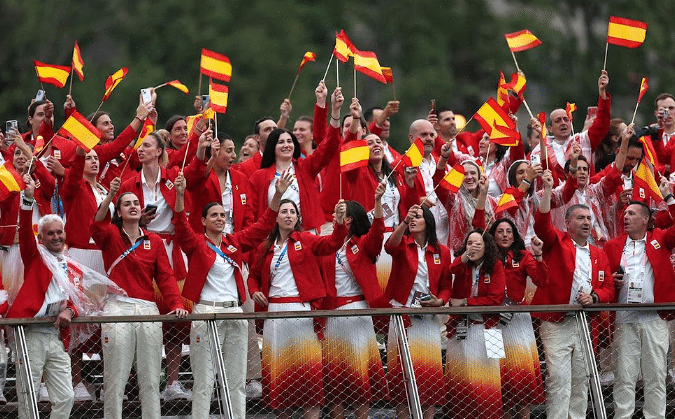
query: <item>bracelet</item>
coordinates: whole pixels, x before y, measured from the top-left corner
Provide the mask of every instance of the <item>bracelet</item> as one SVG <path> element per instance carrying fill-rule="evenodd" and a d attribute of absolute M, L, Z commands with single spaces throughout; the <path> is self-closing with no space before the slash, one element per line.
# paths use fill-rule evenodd
<path fill-rule="evenodd" d="M 674 198 L 675 196 L 675 195 L 672 194 L 674 193 L 670 193 L 668 194 L 664 197 L 664 201 L 666 201 L 667 202 L 670 198 Z"/>
<path fill-rule="evenodd" d="M 533 254 L 533 257 L 542 257 L 543 254 L 538 254 L 540 255 Z"/>
<path fill-rule="evenodd" d="M 338 121 L 341 119 L 339 118 L 334 118 L 331 114 L 331 120 L 335 120 Z"/>
<path fill-rule="evenodd" d="M 135 116 L 134 119 L 138 119 L 139 121 L 139 122 L 143 123 L 143 119 L 142 119 L 137 116 Z"/>
<path fill-rule="evenodd" d="M 22 201 L 23 205 L 26 206 L 33 206 L 35 203 L 36 202 L 35 199 L 32 199 L 24 197 L 23 196 Z"/>
<path fill-rule="evenodd" d="M 409 223 L 405 218 L 402 222 L 406 224 L 407 225 L 409 225 Z"/>

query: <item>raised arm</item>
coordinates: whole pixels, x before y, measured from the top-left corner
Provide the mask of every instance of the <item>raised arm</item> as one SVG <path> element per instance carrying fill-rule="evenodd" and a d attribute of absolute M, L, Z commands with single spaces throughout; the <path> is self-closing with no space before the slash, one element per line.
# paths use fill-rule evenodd
<path fill-rule="evenodd" d="M 109 210 L 109 207 L 120 188 L 121 182 L 120 178 L 116 177 L 111 181 L 110 186 L 110 190 L 100 205 L 95 215 L 94 222 L 100 222 L 104 220 Z"/>

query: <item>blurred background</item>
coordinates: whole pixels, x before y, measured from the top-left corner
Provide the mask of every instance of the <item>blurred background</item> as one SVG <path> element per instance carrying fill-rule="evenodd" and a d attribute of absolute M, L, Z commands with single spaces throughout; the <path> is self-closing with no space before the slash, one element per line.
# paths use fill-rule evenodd
<path fill-rule="evenodd" d="M 500 69 L 509 77 L 516 69 L 503 35 L 527 28 L 542 41 L 542 45 L 515 55 L 528 80 L 525 96 L 534 114 L 575 102 L 578 107 L 574 123 L 575 132 L 582 128 L 587 107 L 597 104 L 597 80 L 603 65 L 607 26 L 610 14 L 648 23 L 646 42 L 636 50 L 610 45 L 607 62 L 612 98 L 612 116 L 631 120 L 642 77 L 648 77 L 650 88 L 639 108 L 636 124 L 653 123 L 654 99 L 661 92 L 675 93 L 675 32 L 672 27 L 675 8 L 672 1 L 619 0 L 615 1 L 561 0 L 512 1 L 500 0 L 405 1 L 401 0 L 342 1 L 282 0 L 204 0 L 196 2 L 181 0 L 109 0 L 105 1 L 1 0 L 0 23 L 4 34 L 0 40 L 0 120 L 17 119 L 25 124 L 28 104 L 40 87 L 31 60 L 70 66 L 74 40 L 78 40 L 84 61 L 85 82 L 74 79 L 72 90 L 79 111 L 86 115 L 94 111 L 100 102 L 106 78 L 123 65 L 130 71 L 101 109 L 110 112 L 118 133 L 134 118 L 140 89 L 178 79 L 191 90 L 188 96 L 168 86 L 158 90 L 159 128 L 174 114 L 194 114 L 192 103 L 198 91 L 200 51 L 202 47 L 227 55 L 233 67 L 227 114 L 218 116 L 219 130 L 230 134 L 238 146 L 253 129 L 253 122 L 262 115 L 279 116 L 279 105 L 288 94 L 304 52 L 315 51 L 318 61 L 306 64 L 292 96 L 293 110 L 288 128 L 299 115 L 312 115 L 315 86 L 323 76 L 334 45 L 334 33 L 343 28 L 359 50 L 375 51 L 382 66 L 392 66 L 400 113 L 392 118 L 391 143 L 400 150 L 406 150 L 409 123 L 427 115 L 431 98 L 469 118 L 488 97 L 495 96 Z M 384 85 L 358 72 L 357 92 L 364 109 L 393 100 L 392 86 Z M 63 124 L 63 105 L 68 89 L 45 85 L 48 98 L 56 104 L 56 126 Z M 353 60 L 340 66 L 340 81 L 346 98 L 353 97 Z M 336 84 L 335 59 L 325 80 L 331 92 Z M 522 133 L 529 119 L 523 106 L 518 114 Z M 201 93 L 208 94 L 208 79 L 202 79 Z M 473 121 L 467 129 L 477 131 L 478 125 Z"/>

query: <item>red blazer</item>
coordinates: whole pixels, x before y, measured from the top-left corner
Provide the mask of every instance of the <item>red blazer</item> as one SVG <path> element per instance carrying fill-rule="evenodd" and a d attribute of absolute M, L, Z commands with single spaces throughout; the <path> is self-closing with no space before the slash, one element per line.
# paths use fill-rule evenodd
<path fill-rule="evenodd" d="M 385 226 L 382 218 L 375 218 L 368 232 L 360 237 L 353 237 L 347 242 L 346 249 L 347 261 L 364 296 L 370 307 L 389 307 L 389 301 L 384 297 L 378 281 L 375 261 L 381 252 Z M 336 302 L 337 292 L 335 284 L 336 268 L 336 256 L 332 255 L 322 259 L 322 268 L 328 297 L 324 309 L 334 309 L 338 307 Z"/>
<path fill-rule="evenodd" d="M 191 301 L 198 302 L 203 288 L 206 282 L 207 276 L 217 257 L 216 253 L 207 245 L 207 241 L 214 245 L 205 235 L 195 233 L 189 224 L 184 211 L 174 213 L 173 222 L 176 229 L 176 239 L 188 256 L 188 274 L 183 288 L 182 295 Z M 241 268 L 243 260 L 243 253 L 253 249 L 267 236 L 274 226 L 276 219 L 277 212 L 268 209 L 260 220 L 249 227 L 232 234 L 223 235 L 220 249 Z M 241 269 L 235 269 L 235 279 L 239 295 L 239 300 L 242 304 L 246 299 L 246 291 Z"/>
<path fill-rule="evenodd" d="M 411 235 L 405 235 L 398 246 L 391 246 L 388 240 L 385 244 L 385 251 L 393 257 L 391 272 L 385 292 L 387 299 L 394 299 L 405 306 L 417 275 L 418 263 L 417 244 Z M 445 303 L 451 298 L 452 279 L 449 268 L 450 264 L 450 253 L 447 247 L 439 243 L 435 246 L 427 245 L 425 257 L 427 263 L 430 292 Z"/>
<path fill-rule="evenodd" d="M 176 191 L 174 181 L 180 169 L 179 167 L 168 169 L 160 167 L 160 172 L 161 172 L 159 185 L 160 187 L 160 192 L 172 210 L 175 208 L 176 196 Z M 133 176 L 122 184 L 118 193 L 117 197 L 126 192 L 133 192 L 139 199 L 141 203 L 141 206 L 144 206 L 144 201 L 143 190 L 141 180 L 141 171 L 134 172 Z"/>
<path fill-rule="evenodd" d="M 339 138 L 339 128 L 328 127 L 328 136 L 311 155 L 303 159 L 293 160 L 299 189 L 302 223 L 303 230 L 308 230 L 320 227 L 325 221 L 321 206 L 320 195 L 315 179 L 318 174 L 329 162 L 332 156 L 338 154 Z M 275 164 L 260 170 L 253 174 L 250 182 L 251 204 L 255 217 L 261 217 L 268 205 L 268 188 L 276 173 Z"/>
<path fill-rule="evenodd" d="M 83 173 L 86 156 L 82 155 L 75 155 L 70 168 L 66 173 L 66 178 L 60 190 L 60 193 L 63 200 L 65 212 L 68 214 L 65 227 L 66 237 L 66 242 L 68 246 L 82 249 L 99 249 L 95 245 L 90 243 L 90 238 L 89 227 L 94 218 L 97 211 L 98 207 L 94 193 L 88 181 L 83 178 Z"/>
<path fill-rule="evenodd" d="M 471 292 L 473 284 L 472 271 L 472 265 L 462 262 L 460 257 L 456 257 L 453 262 L 450 271 L 454 276 L 452 291 L 452 297 L 460 299 L 467 298 L 467 306 L 498 306 L 504 303 L 505 294 L 506 278 L 503 266 L 499 261 L 496 261 L 492 273 L 488 274 L 482 269 L 480 269 L 477 296 L 472 296 Z M 484 315 L 485 328 L 495 327 L 499 320 L 499 315 Z M 457 315 L 453 319 L 458 320 Z"/>
<path fill-rule="evenodd" d="M 19 230 L 20 240 L 20 251 L 24 267 L 24 281 L 18 293 L 14 302 L 7 312 L 7 318 L 21 318 L 34 317 L 38 312 L 44 303 L 45 295 L 53 276 L 51 272 L 44 263 L 37 246 L 32 227 L 32 210 L 22 210 L 20 216 L 20 226 Z M 69 328 L 61 328 L 60 333 L 67 351 L 69 346 Z M 77 316 L 78 310 L 69 300 L 66 305 L 73 310 L 73 317 Z M 0 309 L 5 309 L 6 302 Z"/>
<path fill-rule="evenodd" d="M 138 239 L 143 242 L 132 252 L 115 266 L 108 277 L 122 288 L 129 297 L 155 302 L 153 284 L 154 279 L 163 297 L 163 304 L 171 310 L 184 308 L 173 272 L 162 240 L 158 235 L 146 232 Z M 115 260 L 128 249 L 132 246 L 127 236 L 116 226 L 106 221 L 97 222 L 93 221 L 90 227 L 91 235 L 102 252 L 104 266 L 107 272 Z"/>
<path fill-rule="evenodd" d="M 675 225 L 671 225 L 668 229 L 664 230 L 660 229 L 656 229 L 647 232 L 646 241 L 646 253 L 650 264 L 654 272 L 654 303 L 666 303 L 675 302 L 675 272 L 672 268 L 670 257 L 672 251 L 675 246 Z M 625 233 L 620 236 L 606 242 L 603 248 L 609 260 L 609 266 L 612 272 L 617 272 L 626 240 L 628 235 Z M 666 320 L 671 320 L 675 318 L 675 314 L 671 311 L 660 311 L 659 313 L 662 318 Z M 618 292 L 615 297 L 614 302 L 618 301 Z M 671 205 L 669 210 L 673 211 L 673 206 Z"/>
<path fill-rule="evenodd" d="M 522 256 L 519 262 L 514 261 L 512 251 L 507 252 L 506 259 L 503 263 L 506 279 L 506 295 L 508 299 L 514 302 L 522 302 L 524 299 L 528 275 L 531 278 L 533 283 L 538 287 L 543 287 L 547 286 L 549 273 L 546 263 L 536 261 L 530 252 L 526 251 L 521 251 Z"/>
<path fill-rule="evenodd" d="M 0 201 L 0 245 L 10 246 L 14 244 L 14 240 L 18 227 L 16 226 L 19 215 L 20 201 L 20 193 L 12 193 L 7 195 L 3 201 Z M 32 176 L 36 184 L 35 194 L 34 196 L 41 215 L 52 214 L 51 201 L 54 194 L 55 186 L 55 179 L 42 163 L 38 159 L 35 164 L 35 171 Z M 11 166 L 11 159 L 5 163 Z"/>
<path fill-rule="evenodd" d="M 202 233 L 204 228 L 201 222 L 203 207 L 212 202 L 222 203 L 222 192 L 218 177 L 214 170 L 210 170 L 206 176 L 206 162 L 195 158 L 185 169 L 184 173 L 188 189 L 191 193 L 191 206 L 189 210 L 189 222 L 195 232 Z M 253 223 L 254 219 L 249 200 L 250 198 L 248 178 L 240 172 L 231 169 L 229 172 L 232 184 L 233 216 L 234 232 L 239 232 Z"/>
<path fill-rule="evenodd" d="M 549 271 L 549 280 L 546 286 L 537 288 L 531 305 L 554 304 L 568 304 L 570 298 L 576 261 L 576 249 L 573 241 L 569 235 L 558 230 L 551 224 L 550 212 L 544 213 L 537 211 L 534 226 L 535 234 L 544 241 L 543 250 L 543 258 L 548 264 L 557 268 Z M 591 286 L 593 291 L 597 294 L 599 302 L 612 302 L 614 297 L 614 286 L 607 258 L 603 250 L 591 245 L 590 250 L 590 255 L 592 270 Z M 564 319 L 565 313 L 533 313 L 533 315 L 547 321 L 559 322 Z"/>
<path fill-rule="evenodd" d="M 288 240 L 287 255 L 302 302 L 308 302 L 326 297 L 326 292 L 320 271 L 318 256 L 323 256 L 334 254 L 343 244 L 348 230 L 343 225 L 336 225 L 333 233 L 329 236 L 319 236 L 306 232 L 293 231 Z M 274 252 L 272 245 L 268 246 L 264 243 L 259 246 L 250 271 L 248 281 L 249 292 L 251 295 L 260 290 L 265 296 L 269 297 L 270 279 L 270 267 Z M 262 307 L 256 304 L 256 311 L 265 311 Z"/>
<path fill-rule="evenodd" d="M 241 172 L 248 178 L 250 179 L 253 174 L 258 170 L 260 170 L 260 164 L 262 159 L 262 155 L 260 152 L 256 152 L 247 161 L 240 163 L 235 164 L 231 166 L 231 168 Z"/>

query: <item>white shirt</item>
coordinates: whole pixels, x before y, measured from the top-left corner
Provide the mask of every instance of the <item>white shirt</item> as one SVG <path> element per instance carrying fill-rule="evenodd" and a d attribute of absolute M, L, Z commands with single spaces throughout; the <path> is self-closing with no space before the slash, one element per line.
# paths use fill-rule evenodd
<path fill-rule="evenodd" d="M 90 186 L 94 195 L 97 207 L 101 204 L 107 195 L 107 191 L 105 191 L 104 187 L 97 183 L 96 187 L 87 182 Z M 111 215 L 115 213 L 114 204 L 111 202 L 109 205 L 109 210 Z M 94 240 L 90 236 L 89 243 L 91 244 L 95 244 Z"/>
<path fill-rule="evenodd" d="M 200 295 L 200 299 L 214 302 L 235 301 L 239 300 L 238 292 L 235 277 L 235 269 L 230 263 L 223 259 L 220 255 L 216 254 L 216 258 L 214 263 L 207 274 L 206 282 Z M 213 251 L 210 247 L 208 251 Z"/>
<path fill-rule="evenodd" d="M 437 238 L 440 243 L 447 243 L 449 232 L 449 228 L 448 215 L 444 205 L 440 204 L 436 194 L 434 191 L 433 176 L 436 170 L 437 163 L 431 154 L 428 159 L 424 158 L 419 168 L 424 182 L 425 192 L 428 196 L 427 200 L 431 203 L 435 205 L 430 208 L 436 222 L 436 226 Z"/>
<path fill-rule="evenodd" d="M 150 183 L 145 178 L 143 170 L 140 172 L 143 195 L 143 208 L 148 205 L 157 205 L 156 217 L 147 225 L 147 230 L 156 233 L 173 234 L 174 227 L 171 221 L 173 214 L 172 210 L 164 198 L 160 191 L 161 169 L 157 172 L 157 178 Z"/>
<path fill-rule="evenodd" d="M 621 259 L 621 265 L 624 270 L 624 278 L 625 283 L 619 292 L 619 303 L 628 303 L 629 295 L 629 289 L 633 285 L 642 289 L 641 303 L 654 303 L 654 272 L 648 259 L 646 253 L 646 233 L 644 238 L 636 240 L 627 237 L 624 247 Z M 656 320 L 660 318 L 657 311 L 618 311 L 616 317 L 617 323 L 638 323 Z"/>
<path fill-rule="evenodd" d="M 560 143 L 556 140 L 549 141 L 552 147 L 557 161 L 561 167 L 564 167 L 567 160 L 565 153 L 570 142 L 573 137 L 574 136 L 570 136 L 569 138 L 562 143 Z"/>
<path fill-rule="evenodd" d="M 336 252 L 335 265 L 335 284 L 338 297 L 349 297 L 362 295 L 362 292 L 355 278 L 348 261 L 346 249 L 347 243 L 346 243 Z"/>
<path fill-rule="evenodd" d="M 301 215 L 301 207 L 299 191 L 299 187 L 297 179 L 295 175 L 295 168 L 293 163 L 290 167 L 290 173 L 294 175 L 291 183 L 286 191 L 282 196 L 282 199 L 289 199 L 293 201 L 297 205 L 299 213 L 299 220 Z M 276 190 L 275 184 L 277 180 L 281 175 L 278 171 L 273 179 L 272 179 L 268 188 L 268 196 L 267 203 L 269 204 L 272 200 Z"/>
<path fill-rule="evenodd" d="M 233 217 L 233 208 L 234 210 L 233 199 L 232 186 L 231 179 L 229 171 L 226 174 L 225 186 L 222 192 L 222 205 L 225 211 L 226 217 L 224 233 L 228 234 L 232 234 L 234 230 Z"/>
<path fill-rule="evenodd" d="M 426 294 L 430 293 L 428 273 L 428 268 L 425 256 L 426 252 L 427 244 L 423 247 L 416 244 L 417 248 L 418 260 L 418 267 L 416 276 L 408 299 L 406 303 L 406 307 L 410 307 L 411 303 L 412 303 L 415 292 L 420 292 Z"/>
<path fill-rule="evenodd" d="M 286 241 L 280 246 L 275 244 L 274 249 L 274 254 L 270 266 L 270 284 L 269 297 L 298 297 L 299 293 L 289 261 L 287 246 L 288 242 Z M 284 255 L 280 262 L 278 262 L 283 251 Z"/>
<path fill-rule="evenodd" d="M 65 291 L 61 288 L 56 280 L 52 277 L 45 295 L 44 302 L 34 317 L 41 317 L 56 316 L 65 308 L 68 297 Z M 58 333 L 57 329 L 51 324 L 45 325 L 36 325 L 33 329 L 47 333 Z M 59 263 L 59 267 L 62 269 L 67 270 L 67 263 L 64 261 Z"/>
<path fill-rule="evenodd" d="M 387 181 L 385 191 L 382 197 L 382 201 L 384 216 L 384 220 L 385 226 L 395 228 L 400 222 L 399 218 L 398 207 L 400 200 L 400 193 L 397 187 L 396 187 L 389 181 Z M 370 220 L 372 222 L 374 215 L 374 209 L 369 212 Z"/>
<path fill-rule="evenodd" d="M 576 250 L 575 264 L 575 268 L 573 276 L 573 282 L 570 294 L 569 304 L 577 304 L 577 299 L 580 292 L 589 294 L 592 290 L 591 281 L 591 268 L 590 247 L 588 243 L 584 246 L 581 246 L 574 242 Z"/>

